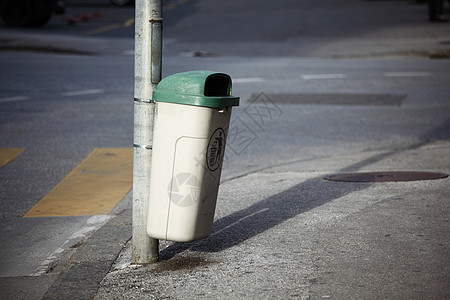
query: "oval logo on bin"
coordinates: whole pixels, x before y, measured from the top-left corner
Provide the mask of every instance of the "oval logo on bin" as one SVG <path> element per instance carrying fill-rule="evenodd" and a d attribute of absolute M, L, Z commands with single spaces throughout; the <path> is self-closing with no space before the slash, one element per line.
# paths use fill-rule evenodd
<path fill-rule="evenodd" d="M 223 159 L 224 154 L 225 136 L 225 131 L 221 128 L 219 128 L 214 131 L 209 141 L 207 150 L 206 155 L 206 160 L 207 166 L 210 171 L 214 171 L 218 169 Z"/>
<path fill-rule="evenodd" d="M 192 174 L 188 173 L 181 173 L 176 175 L 175 175 L 169 185 L 168 190 L 170 201 L 176 205 L 182 207 L 188 207 L 193 205 L 199 202 L 201 192 L 200 183 L 197 177 Z"/>

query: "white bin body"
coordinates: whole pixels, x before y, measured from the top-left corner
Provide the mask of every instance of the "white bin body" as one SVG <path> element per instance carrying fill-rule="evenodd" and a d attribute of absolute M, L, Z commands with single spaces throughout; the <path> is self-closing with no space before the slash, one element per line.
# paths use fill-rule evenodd
<path fill-rule="evenodd" d="M 213 108 L 158 102 L 156 107 L 150 193 L 147 229 L 148 234 L 153 238 L 183 242 L 193 241 L 208 237 L 211 233 L 216 203 L 226 139 L 231 113 L 231 107 L 221 110 Z"/>

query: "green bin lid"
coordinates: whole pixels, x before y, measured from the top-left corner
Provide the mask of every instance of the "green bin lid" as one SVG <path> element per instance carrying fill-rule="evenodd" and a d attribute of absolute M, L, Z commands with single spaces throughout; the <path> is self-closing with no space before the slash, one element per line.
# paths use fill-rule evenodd
<path fill-rule="evenodd" d="M 153 100 L 159 102 L 165 102 L 197 106 L 216 108 L 234 106 L 239 106 L 239 97 L 231 96 L 231 90 L 232 84 L 230 76 L 226 74 L 209 71 L 192 71 L 174 74 L 161 80 L 153 94 Z"/>

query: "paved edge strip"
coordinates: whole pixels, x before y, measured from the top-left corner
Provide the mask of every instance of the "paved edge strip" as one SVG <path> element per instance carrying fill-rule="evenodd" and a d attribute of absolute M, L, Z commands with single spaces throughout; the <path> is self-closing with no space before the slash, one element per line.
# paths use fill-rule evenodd
<path fill-rule="evenodd" d="M 94 298 L 100 286 L 100 283 L 110 270 L 113 264 L 124 247 L 130 239 L 132 235 L 132 215 L 131 208 L 127 208 L 109 221 L 84 242 L 71 257 L 69 266 L 64 271 L 59 274 L 57 279 L 53 283 L 44 295 L 43 299 L 90 299 Z"/>

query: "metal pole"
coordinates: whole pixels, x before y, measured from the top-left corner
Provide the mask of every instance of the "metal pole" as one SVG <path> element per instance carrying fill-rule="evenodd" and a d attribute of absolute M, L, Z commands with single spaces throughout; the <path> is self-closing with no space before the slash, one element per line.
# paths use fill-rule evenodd
<path fill-rule="evenodd" d="M 152 93 L 161 78 L 162 38 L 162 0 L 136 0 L 135 29 L 135 60 L 134 115 L 134 155 L 133 178 L 133 217 L 132 232 L 133 236 L 132 257 L 132 263 L 137 264 L 153 263 L 158 261 L 159 241 L 148 236 L 146 230 L 149 197 L 150 191 L 150 175 L 153 140 L 153 124 L 155 105 L 152 99 Z"/>

